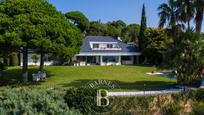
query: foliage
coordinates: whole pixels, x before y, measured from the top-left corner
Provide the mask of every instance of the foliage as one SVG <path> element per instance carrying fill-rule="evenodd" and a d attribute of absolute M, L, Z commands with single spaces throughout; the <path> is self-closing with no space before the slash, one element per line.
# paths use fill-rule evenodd
<path fill-rule="evenodd" d="M 87 30 L 87 35 L 98 36 L 111 36 L 115 38 L 120 37 L 121 37 L 122 41 L 125 42 L 137 42 L 137 38 L 139 34 L 139 32 L 140 26 L 138 24 L 134 24 L 126 25 L 123 21 L 119 20 L 116 21 L 114 21 L 105 23 L 99 22 L 101 21 L 96 21 L 90 22 L 90 27 L 88 31 Z"/>
<path fill-rule="evenodd" d="M 187 31 L 183 33 L 177 38 L 176 45 L 171 49 L 169 54 L 176 56 L 172 59 L 173 65 L 177 71 L 177 77 L 178 83 L 191 84 L 198 84 L 199 81 L 200 83 L 200 79 L 199 70 L 203 67 L 204 63 L 203 50 L 204 52 L 204 44 L 201 36 L 198 34 L 193 33 L 193 31 L 189 30 L 187 30 Z"/>
<path fill-rule="evenodd" d="M 145 34 L 144 41 L 145 39 L 145 45 L 144 43 L 145 48 L 143 50 L 143 54 L 146 58 L 146 63 L 159 65 L 160 64 L 163 62 L 163 57 L 164 53 L 167 49 L 167 47 L 172 41 L 170 37 L 168 37 L 167 32 L 165 29 L 152 28 L 148 28 L 148 30 L 147 28 L 144 34 Z"/>
<path fill-rule="evenodd" d="M 80 88 L 77 89 L 71 88 L 66 91 L 59 88 L 54 88 L 50 89 L 29 87 L 25 88 L 21 87 L 17 87 L 15 88 L 1 89 L 0 96 L 0 114 L 32 114 L 30 115 L 39 114 L 48 114 L 52 115 L 57 114 L 80 115 L 81 113 L 75 110 L 78 109 L 85 114 L 94 114 L 93 108 L 95 107 L 96 89 L 92 89 Z M 169 94 L 159 95 L 143 96 L 109 97 L 111 107 L 107 109 L 112 111 L 108 111 L 110 115 L 121 114 L 151 114 L 170 115 L 187 114 L 198 115 L 202 115 L 204 111 L 204 105 L 203 100 L 197 98 L 198 95 L 201 99 L 203 95 L 203 90 L 193 90 L 195 91 L 184 92 Z M 76 107 L 71 110 L 70 107 Z M 96 110 L 102 110 L 101 108 Z"/>
<path fill-rule="evenodd" d="M 194 0 L 178 0 L 175 2 L 175 6 L 177 7 L 178 15 L 179 20 L 178 18 L 178 20 L 184 23 L 187 23 L 187 29 L 190 29 L 191 28 L 190 23 L 190 22 L 194 17 L 195 11 L 194 6 L 193 4 Z"/>
<path fill-rule="evenodd" d="M 3 70 L 7 69 L 6 68 L 4 64 L 0 61 L 0 71 Z"/>
<path fill-rule="evenodd" d="M 201 29 L 203 21 L 204 6 L 204 1 L 202 0 L 194 0 L 194 4 L 193 5 L 196 11 L 195 17 L 194 21 L 195 19 L 196 25 L 196 31 L 197 33 L 201 33 Z"/>
<path fill-rule="evenodd" d="M 145 9 L 145 5 L 143 4 L 142 10 L 141 23 L 139 35 L 139 47 L 142 52 L 145 46 L 143 45 L 147 43 L 146 42 L 144 39 L 145 39 L 144 34 L 147 27 L 147 24 L 146 19 L 147 21 L 146 16 Z"/>
<path fill-rule="evenodd" d="M 109 22 L 105 25 L 107 25 L 107 35 L 110 36 L 117 38 L 117 37 L 121 37 L 122 36 L 121 31 L 122 33 L 122 29 L 126 27 L 126 25 L 123 21 L 119 20 L 116 20 L 118 21 Z"/>
<path fill-rule="evenodd" d="M 119 29 L 118 29 L 114 26 L 110 24 L 107 24 L 107 33 L 105 33 L 109 36 L 113 36 L 112 37 L 116 38 L 120 36 L 120 33 Z"/>
<path fill-rule="evenodd" d="M 163 3 L 158 7 L 159 13 L 158 13 L 160 18 L 159 25 L 159 27 L 163 27 L 167 22 L 168 28 L 169 26 L 172 31 L 171 34 L 174 38 L 176 36 L 177 32 L 178 31 L 176 26 L 180 25 L 184 29 L 187 22 L 187 28 L 189 29 L 191 28 L 190 23 L 192 19 L 194 19 L 196 24 L 196 26 L 195 28 L 197 33 L 199 33 L 201 32 L 201 28 L 203 20 L 204 6 L 204 1 L 202 0 L 168 0 L 168 3 Z"/>
<path fill-rule="evenodd" d="M 188 114 L 199 115 L 203 114 L 203 107 L 204 109 L 203 101 L 197 99 L 198 93 L 200 97 L 202 95 L 204 94 L 203 90 L 197 90 L 195 91 L 183 92 L 171 94 L 155 95 L 148 96 L 144 96 L 140 97 L 141 96 L 120 97 L 111 97 L 111 98 L 113 101 L 113 108 L 111 114 L 143 114 L 147 115 L 152 114 L 169 115 L 173 115 Z"/>
<path fill-rule="evenodd" d="M 178 104 L 171 102 L 173 103 L 170 103 L 166 105 L 162 108 L 162 113 L 165 115 L 179 115 L 179 113 L 181 109 L 181 108 Z"/>
<path fill-rule="evenodd" d="M 90 23 L 90 27 L 88 31 L 87 30 L 87 35 L 98 36 L 103 36 L 107 33 L 106 29 L 106 25 L 104 24 L 100 21 L 93 21 L 91 22 Z"/>
<path fill-rule="evenodd" d="M 191 114 L 194 115 L 203 115 L 204 113 L 204 102 L 196 102 L 193 107 L 193 110 Z"/>
<path fill-rule="evenodd" d="M 179 21 L 178 13 L 177 9 L 175 5 L 175 1 L 173 0 L 168 0 L 168 3 L 162 3 L 158 8 L 159 13 L 158 13 L 160 18 L 159 25 L 159 27 L 163 27 L 167 22 L 168 26 L 169 27 L 173 28 L 173 26 L 177 25 L 178 19 Z"/>
<path fill-rule="evenodd" d="M 74 108 L 79 110 L 81 112 L 85 114 L 90 114 L 90 113 L 94 114 L 96 112 L 103 112 L 104 110 L 104 108 L 101 108 L 96 105 L 97 104 L 96 99 L 97 89 L 93 88 L 79 88 L 77 89 L 72 88 L 68 89 L 65 96 L 64 97 L 65 101 L 70 108 L 74 107 Z M 108 110 L 110 110 L 109 108 Z"/>
<path fill-rule="evenodd" d="M 35 62 L 35 66 L 39 60 L 39 55 L 35 54 L 33 54 L 31 58 L 33 61 L 34 64 Z"/>
<path fill-rule="evenodd" d="M 1 34 L 0 39 L 1 43 L 5 45 L 12 46 L 12 48 L 16 48 L 20 49 L 19 46 L 23 47 L 24 60 L 23 63 L 23 75 L 24 81 L 27 81 L 27 57 L 27 49 L 29 48 L 36 49 L 40 49 L 40 52 L 49 52 L 62 57 L 69 57 L 79 52 L 82 40 L 82 36 L 80 30 L 74 25 L 68 22 L 64 15 L 60 12 L 47 1 L 43 0 L 4 0 L 0 2 L 0 11 L 1 15 L 0 22 L 0 28 Z"/>
<path fill-rule="evenodd" d="M 52 115 L 61 114 L 74 115 L 74 114 L 78 115 L 81 114 L 77 111 L 72 109 L 69 109 L 65 103 L 62 95 L 64 95 L 64 93 L 62 91 L 53 89 L 42 89 L 27 87 L 29 88 L 16 88 L 10 89 L 12 88 L 6 89 L 0 92 L 0 114 L 27 114 L 31 115 L 40 114 L 38 115 L 47 114 Z"/>
<path fill-rule="evenodd" d="M 64 15 L 68 18 L 67 19 L 71 20 L 74 24 L 76 24 L 79 29 L 83 32 L 87 30 L 88 29 L 90 24 L 89 25 L 89 20 L 88 19 L 82 12 L 78 11 L 72 11 L 67 13 Z"/>
<path fill-rule="evenodd" d="M 140 28 L 140 25 L 136 24 L 131 24 L 127 26 L 122 29 L 121 36 L 123 38 L 120 38 L 124 41 L 122 42 L 136 42 L 137 44 L 138 40 L 139 32 Z"/>

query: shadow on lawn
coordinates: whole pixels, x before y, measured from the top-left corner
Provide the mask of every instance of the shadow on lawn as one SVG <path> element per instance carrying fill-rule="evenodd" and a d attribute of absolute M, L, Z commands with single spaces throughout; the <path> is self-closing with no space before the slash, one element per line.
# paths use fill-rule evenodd
<path fill-rule="evenodd" d="M 123 89 L 121 90 L 133 90 L 144 91 L 161 90 L 175 88 L 176 88 L 176 87 L 175 83 L 171 82 L 157 81 L 144 81 L 128 82 L 124 82 L 116 80 L 106 80 L 109 81 L 116 83 L 120 88 L 120 89 L 116 89 L 117 90 Z M 85 86 L 85 85 L 91 81 L 94 81 L 98 79 L 83 79 L 81 80 L 76 80 L 70 83 L 59 84 L 61 85 L 61 86 L 66 88 L 67 87 L 75 87 L 77 88 Z"/>
<path fill-rule="evenodd" d="M 33 82 L 32 79 L 32 74 L 36 74 L 38 71 L 38 69 L 36 68 L 29 68 L 28 73 L 28 82 L 24 83 L 23 84 L 22 77 L 22 69 L 20 68 L 15 68 L 17 69 L 12 69 L 4 71 L 0 73 L 0 86 L 24 86 L 35 85 L 39 85 L 44 82 L 45 82 L 44 80 L 36 82 Z M 51 72 L 47 71 L 46 72 L 48 78 L 52 76 Z"/>

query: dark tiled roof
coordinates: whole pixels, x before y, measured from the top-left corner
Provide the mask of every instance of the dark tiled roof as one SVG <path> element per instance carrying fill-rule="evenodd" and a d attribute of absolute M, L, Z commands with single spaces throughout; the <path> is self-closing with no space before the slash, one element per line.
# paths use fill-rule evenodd
<path fill-rule="evenodd" d="M 83 45 L 81 47 L 80 52 L 127 52 L 125 53 L 131 52 L 131 53 L 135 52 L 139 52 L 139 49 L 134 47 L 135 46 L 129 45 L 118 40 L 108 36 L 86 36 L 83 41 Z M 89 43 L 91 42 L 117 42 L 119 46 L 122 49 L 120 50 L 92 50 Z"/>

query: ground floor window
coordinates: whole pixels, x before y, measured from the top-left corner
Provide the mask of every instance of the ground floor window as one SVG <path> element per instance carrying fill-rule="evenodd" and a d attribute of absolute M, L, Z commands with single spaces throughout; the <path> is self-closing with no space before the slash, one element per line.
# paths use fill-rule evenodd
<path fill-rule="evenodd" d="M 119 57 L 117 56 L 103 56 L 103 62 L 118 62 L 119 61 Z"/>
<path fill-rule="evenodd" d="M 122 56 L 121 59 L 125 61 L 129 61 L 133 59 L 130 59 L 133 57 L 129 56 Z"/>

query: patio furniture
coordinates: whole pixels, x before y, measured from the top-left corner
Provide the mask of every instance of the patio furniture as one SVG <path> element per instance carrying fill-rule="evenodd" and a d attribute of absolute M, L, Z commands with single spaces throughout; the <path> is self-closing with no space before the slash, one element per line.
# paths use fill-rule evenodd
<path fill-rule="evenodd" d="M 38 74 L 32 74 L 32 77 L 33 81 L 39 81 L 40 79 L 40 78 Z"/>
<path fill-rule="evenodd" d="M 46 78 L 46 73 L 44 72 L 39 71 L 37 74 L 32 74 L 32 77 L 33 81 L 39 81 Z"/>

